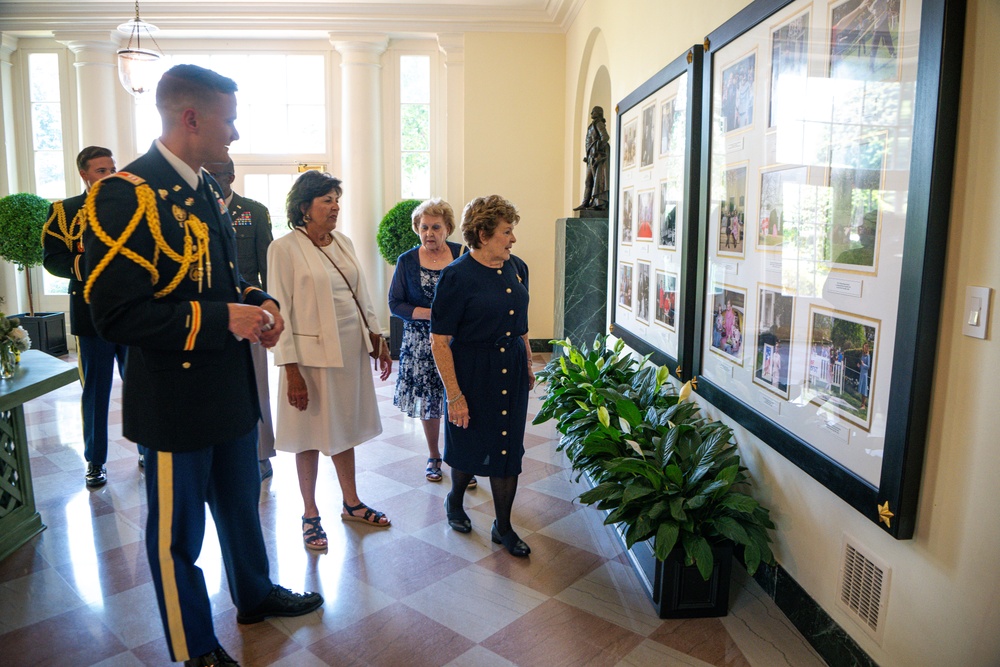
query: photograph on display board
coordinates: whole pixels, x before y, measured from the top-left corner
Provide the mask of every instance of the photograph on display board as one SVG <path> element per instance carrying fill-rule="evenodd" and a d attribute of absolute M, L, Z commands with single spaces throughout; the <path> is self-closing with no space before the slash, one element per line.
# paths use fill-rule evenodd
<path fill-rule="evenodd" d="M 635 312 L 637 320 L 649 324 L 650 285 L 651 263 L 644 260 L 637 260 L 636 264 L 635 287 Z"/>
<path fill-rule="evenodd" d="M 671 330 L 676 330 L 677 274 L 665 272 L 657 269 L 655 276 L 656 284 L 654 321 L 659 324 Z"/>
<path fill-rule="evenodd" d="M 622 161 L 622 169 L 628 169 L 635 166 L 636 158 L 636 147 L 637 140 L 636 136 L 637 130 L 637 120 L 633 120 L 625 124 L 622 130 L 622 145 L 621 149 Z"/>
<path fill-rule="evenodd" d="M 660 183 L 660 210 L 659 221 L 660 225 L 658 241 L 658 247 L 663 249 L 676 250 L 677 226 L 677 219 L 680 205 L 679 201 L 670 200 L 668 192 L 669 188 L 669 184 L 665 181 Z"/>
<path fill-rule="evenodd" d="M 814 214 L 811 204 L 815 200 L 814 189 L 807 185 L 808 168 L 799 166 L 769 170 L 761 173 L 760 201 L 756 239 L 756 249 L 761 250 L 778 250 L 786 241 L 786 224 L 788 228 L 787 238 L 792 238 L 801 227 L 800 221 L 806 218 L 812 218 Z"/>
<path fill-rule="evenodd" d="M 880 321 L 815 306 L 811 306 L 809 316 L 808 355 L 806 385 L 811 401 L 834 414 L 838 415 L 866 430 L 870 427 L 872 409 L 870 402 L 876 377 L 875 366 L 877 355 Z"/>
<path fill-rule="evenodd" d="M 793 101 L 805 88 L 808 71 L 808 45 L 810 13 L 806 11 L 773 30 L 771 36 L 771 72 L 769 106 L 769 127 L 777 126 L 784 111 L 790 109 L 798 110 L 798 106 Z"/>
<path fill-rule="evenodd" d="M 634 214 L 633 193 L 633 189 L 627 189 L 622 192 L 621 205 L 621 243 L 625 245 L 631 245 L 633 238 L 633 222 Z"/>
<path fill-rule="evenodd" d="M 618 286 L 618 304 L 628 310 L 632 310 L 633 278 L 633 267 L 631 263 L 623 262 L 619 263 Z"/>
<path fill-rule="evenodd" d="M 743 365 L 743 344 L 745 328 L 745 314 L 746 294 L 745 290 L 731 286 L 719 285 L 714 291 L 711 302 L 711 350 L 741 366 Z"/>
<path fill-rule="evenodd" d="M 737 130 L 748 128 L 754 124 L 754 102 L 756 59 L 756 50 L 734 64 L 722 69 L 722 109 L 723 131 L 727 133 Z"/>
<path fill-rule="evenodd" d="M 683 132 L 683 128 L 680 123 L 682 114 L 677 108 L 677 96 L 663 102 L 660 108 L 660 147 L 659 152 L 661 156 L 671 153 L 674 149 L 676 144 L 680 142 L 682 138 L 679 133 Z M 679 135 L 674 137 L 676 131 Z"/>
<path fill-rule="evenodd" d="M 758 285 L 757 305 L 756 348 L 753 382 L 787 399 L 789 395 L 789 380 L 790 356 L 792 348 L 795 296 L 783 293 L 780 287 L 768 285 Z"/>
<path fill-rule="evenodd" d="M 641 143 L 641 158 L 640 167 L 647 167 L 652 166 L 655 154 L 654 150 L 655 142 L 655 118 L 656 106 L 655 102 L 642 109 L 642 113 L 643 129 Z"/>
<path fill-rule="evenodd" d="M 899 78 L 899 63 L 902 5 L 904 0 L 847 0 L 831 6 L 829 43 L 830 63 L 829 76 L 833 78 L 860 81 L 893 81 Z"/>
<path fill-rule="evenodd" d="M 745 250 L 745 216 L 747 185 L 747 165 L 743 165 L 727 169 L 724 175 L 724 183 L 725 189 L 719 207 L 719 217 L 718 224 L 719 236 L 717 246 L 718 254 L 743 257 Z"/>
<path fill-rule="evenodd" d="M 653 237 L 653 202 L 654 190 L 649 190 L 638 193 L 637 209 L 638 213 L 638 225 L 635 238 L 639 241 L 652 241 Z"/>
<path fill-rule="evenodd" d="M 880 130 L 861 139 L 834 143 L 831 155 L 832 166 L 829 171 L 829 187 L 830 201 L 827 233 L 829 252 L 825 258 L 833 264 L 833 269 L 876 272 L 881 224 L 882 188 L 883 184 L 887 133 Z"/>

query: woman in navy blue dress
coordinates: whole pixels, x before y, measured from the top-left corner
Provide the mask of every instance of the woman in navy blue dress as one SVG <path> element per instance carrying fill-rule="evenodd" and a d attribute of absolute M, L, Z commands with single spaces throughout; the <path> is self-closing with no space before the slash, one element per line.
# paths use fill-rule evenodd
<path fill-rule="evenodd" d="M 475 199 L 464 208 L 461 230 L 470 251 L 441 271 L 431 313 L 431 345 L 434 359 L 446 391 L 446 422 L 444 459 L 452 469 L 452 489 L 444 501 L 450 527 L 462 533 L 471 532 L 471 521 L 462 506 L 469 478 L 476 475 L 489 477 L 497 516 L 491 531 L 492 542 L 504 545 L 513 556 L 527 556 L 531 549 L 517 535 L 509 522 L 521 466 L 528 397 L 528 393 L 534 385 L 528 336 L 528 272 L 526 264 L 509 251 L 516 241 L 513 230 L 520 218 L 514 205 L 497 195 Z"/>

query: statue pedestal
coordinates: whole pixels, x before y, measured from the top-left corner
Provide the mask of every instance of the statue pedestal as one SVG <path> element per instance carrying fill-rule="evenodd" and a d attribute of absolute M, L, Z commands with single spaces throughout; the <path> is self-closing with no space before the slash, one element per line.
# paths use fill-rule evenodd
<path fill-rule="evenodd" d="M 607 333 L 607 318 L 609 223 L 606 211 L 601 211 L 602 217 L 561 218 L 556 221 L 555 298 L 555 335 L 559 338 L 568 338 L 577 346 L 591 344 L 596 336 Z"/>

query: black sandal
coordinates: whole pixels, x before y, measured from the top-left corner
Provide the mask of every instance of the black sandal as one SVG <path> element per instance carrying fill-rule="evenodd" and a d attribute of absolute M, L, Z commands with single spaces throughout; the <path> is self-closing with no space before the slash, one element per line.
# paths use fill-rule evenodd
<path fill-rule="evenodd" d="M 303 524 L 308 525 L 309 529 L 303 529 L 303 540 L 306 547 L 311 550 L 322 551 L 328 549 L 328 544 L 327 535 L 320 524 L 321 519 L 319 516 L 307 518 L 303 515 L 302 520 Z M 327 543 L 321 545 L 317 544 L 319 540 L 326 540 Z"/>
<path fill-rule="evenodd" d="M 345 512 L 340 513 L 343 521 L 352 521 L 364 523 L 376 527 L 388 527 L 391 523 L 384 513 L 379 511 L 374 510 L 363 503 L 353 507 L 344 502 L 343 505 Z M 363 516 L 355 516 L 353 513 L 362 509 L 366 510 Z M 384 523 L 380 522 L 383 518 L 387 518 Z"/>
<path fill-rule="evenodd" d="M 443 460 L 439 458 L 427 458 L 427 466 L 425 470 L 425 476 L 428 482 L 440 482 L 443 478 L 441 467 Z"/>
<path fill-rule="evenodd" d="M 449 526 L 454 530 L 461 533 L 470 533 L 472 530 L 471 520 L 462 507 L 457 511 L 452 511 L 450 502 L 451 496 L 450 491 L 446 497 L 444 503 Z"/>
<path fill-rule="evenodd" d="M 477 480 L 475 476 L 472 476 L 469 481 L 467 485 L 467 489 L 472 489 L 477 488 L 478 484 Z"/>
<path fill-rule="evenodd" d="M 497 528 L 496 522 L 494 520 L 491 531 L 491 538 L 493 543 L 498 544 L 502 544 L 513 556 L 520 557 L 527 557 L 531 550 L 529 546 L 519 538 L 513 528 L 506 534 L 501 536 Z"/>

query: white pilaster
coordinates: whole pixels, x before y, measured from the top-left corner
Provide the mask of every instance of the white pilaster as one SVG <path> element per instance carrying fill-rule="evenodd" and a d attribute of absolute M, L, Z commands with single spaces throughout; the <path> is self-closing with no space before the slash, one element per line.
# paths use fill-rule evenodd
<path fill-rule="evenodd" d="M 118 82 L 116 58 L 117 44 L 112 41 L 113 35 L 108 32 L 60 33 L 54 34 L 57 40 L 69 48 L 74 55 L 77 87 L 77 103 L 79 134 L 79 146 L 73 151 L 74 155 L 85 146 L 96 145 L 108 148 L 117 156 L 118 152 L 119 137 L 116 107 L 116 97 Z"/>
<path fill-rule="evenodd" d="M 0 197 L 18 192 L 18 175 L 16 165 L 16 150 L 14 128 L 13 66 L 11 56 L 17 48 L 18 39 L 8 34 L 0 34 L 0 115 L 0 147 L 2 147 L 2 156 L 0 156 Z"/>
<path fill-rule="evenodd" d="M 345 193 L 339 226 L 341 231 L 349 236 L 354 244 L 382 327 L 387 330 L 389 321 L 386 297 L 385 263 L 378 253 L 376 241 L 377 227 L 384 213 L 383 146 L 381 131 L 381 58 L 388 46 L 388 38 L 383 35 L 346 36 L 330 34 L 330 42 L 341 57 L 342 74 L 340 152 L 343 173 L 338 175 L 344 182 Z"/>
<path fill-rule="evenodd" d="M 452 205 L 456 215 L 456 226 L 460 225 L 460 217 L 466 201 L 464 186 L 464 140 L 465 68 L 464 35 L 459 33 L 438 34 L 438 44 L 440 52 L 444 55 L 445 76 L 438 107 L 445 110 L 443 128 L 446 144 L 442 154 L 446 156 L 446 166 L 444 190 L 447 201 Z M 460 235 L 456 228 L 456 235 Z"/>

